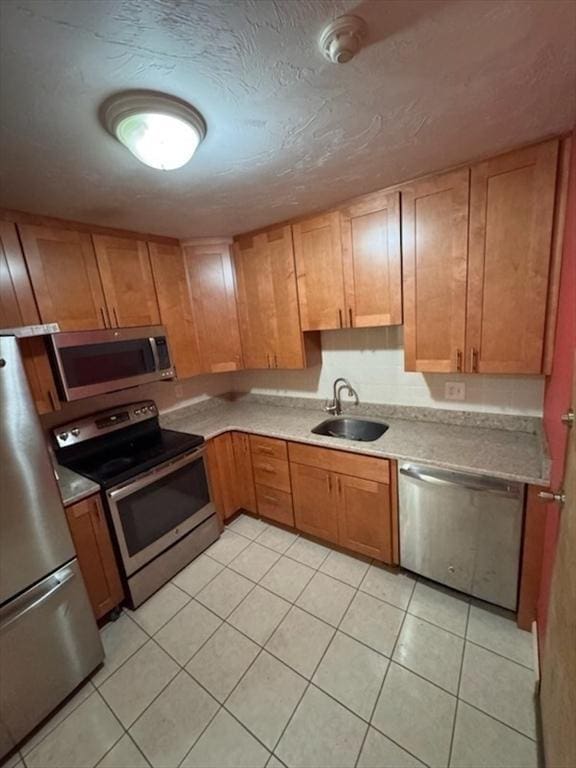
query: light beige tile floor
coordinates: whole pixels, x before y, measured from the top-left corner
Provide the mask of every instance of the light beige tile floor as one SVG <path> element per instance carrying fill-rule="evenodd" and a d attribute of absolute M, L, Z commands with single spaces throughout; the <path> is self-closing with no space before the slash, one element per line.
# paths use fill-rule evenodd
<path fill-rule="evenodd" d="M 426 765 L 456 768 L 533 768 L 537 767 L 530 636 L 516 628 L 512 615 L 416 578 L 338 552 L 246 515 L 236 519 L 221 539 L 137 611 L 128 611 L 101 630 L 107 658 L 103 667 L 8 762 L 19 768 L 176 768 L 183 767 L 274 768 L 421 768 Z"/>

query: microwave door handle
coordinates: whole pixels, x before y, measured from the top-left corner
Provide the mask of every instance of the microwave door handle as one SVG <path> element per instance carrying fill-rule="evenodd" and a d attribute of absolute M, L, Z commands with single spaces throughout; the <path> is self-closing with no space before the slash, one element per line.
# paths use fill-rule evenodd
<path fill-rule="evenodd" d="M 154 361 L 154 369 L 156 372 L 160 370 L 160 366 L 157 345 L 155 337 L 149 337 L 149 341 Z"/>

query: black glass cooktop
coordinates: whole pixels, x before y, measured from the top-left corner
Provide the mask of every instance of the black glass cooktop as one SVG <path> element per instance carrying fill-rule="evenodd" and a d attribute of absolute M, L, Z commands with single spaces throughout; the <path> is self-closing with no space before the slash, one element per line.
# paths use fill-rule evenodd
<path fill-rule="evenodd" d="M 56 451 L 59 463 L 98 483 L 105 489 L 121 483 L 164 462 L 196 448 L 204 442 L 204 438 L 198 435 L 190 434 L 160 428 L 149 424 L 137 425 L 115 433 L 95 438 L 89 442 Z"/>

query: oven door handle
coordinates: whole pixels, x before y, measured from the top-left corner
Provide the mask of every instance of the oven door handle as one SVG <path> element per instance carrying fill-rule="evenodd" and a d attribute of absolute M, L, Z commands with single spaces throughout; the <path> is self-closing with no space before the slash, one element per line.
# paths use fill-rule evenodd
<path fill-rule="evenodd" d="M 202 459 L 205 453 L 205 447 L 195 449 L 192 453 L 187 453 L 182 457 L 176 458 L 148 470 L 142 474 L 135 477 L 107 492 L 106 494 L 109 499 L 114 502 L 136 491 L 189 464 L 191 464 Z"/>

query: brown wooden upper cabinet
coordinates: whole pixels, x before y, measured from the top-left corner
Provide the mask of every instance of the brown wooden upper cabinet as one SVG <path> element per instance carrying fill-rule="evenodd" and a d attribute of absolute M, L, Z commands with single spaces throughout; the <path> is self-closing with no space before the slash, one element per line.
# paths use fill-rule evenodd
<path fill-rule="evenodd" d="M 402 285 L 400 219 L 400 196 L 398 192 L 384 192 L 366 196 L 341 210 L 342 251 L 346 310 L 345 315 L 346 324 L 351 327 L 364 327 L 397 325 L 402 322 Z"/>
<path fill-rule="evenodd" d="M 302 368 L 317 362 L 319 349 L 317 336 L 304 336 L 301 331 L 295 272 L 292 232 L 288 225 L 249 236 L 238 238 L 234 245 L 239 320 L 245 368 Z"/>
<path fill-rule="evenodd" d="M 554 140 L 505 154 L 465 169 L 414 182 L 402 188 L 405 370 L 452 372 L 537 374 L 542 372 L 546 329 L 559 141 Z"/>
<path fill-rule="evenodd" d="M 153 276 L 158 300 L 161 322 L 166 327 L 173 361 L 179 376 L 185 378 L 198 374 L 203 370 L 195 321 L 188 286 L 183 252 L 179 246 L 149 242 L 149 247 Z"/>
<path fill-rule="evenodd" d="M 292 225 L 302 331 L 338 329 L 347 326 L 347 320 L 342 259 L 342 247 L 340 227 L 340 216 L 337 211 L 313 217 Z"/>
<path fill-rule="evenodd" d="M 0 328 L 10 328 L 41 323 L 15 225 L 8 222 L 0 222 Z M 59 403 L 44 341 L 42 337 L 31 337 L 19 340 L 19 345 L 25 370 L 37 411 L 41 414 L 59 409 Z"/>
<path fill-rule="evenodd" d="M 415 181 L 402 189 L 402 237 L 405 369 L 410 371 L 447 372 L 463 370 L 465 333 L 469 179 L 469 169 L 462 169 L 433 177 Z"/>
<path fill-rule="evenodd" d="M 294 242 L 297 270 L 302 330 L 381 326 L 401 324 L 402 319 L 401 243 L 400 232 L 400 193 L 382 191 L 361 198 L 338 211 L 315 217 L 293 225 Z"/>
<path fill-rule="evenodd" d="M 470 226 L 468 273 L 468 304 L 466 330 L 466 371 L 483 373 L 515 373 L 536 374 L 542 372 L 546 320 L 559 141 L 555 140 L 505 154 L 474 166 L 471 171 Z"/>
<path fill-rule="evenodd" d="M 18 226 L 28 268 L 42 323 L 58 323 L 61 331 L 73 331 L 103 328 L 110 325 L 95 253 L 90 234 L 56 227 L 45 227 L 24 224 Z"/>
<path fill-rule="evenodd" d="M 122 327 L 156 325 L 160 323 L 160 314 L 153 279 L 147 243 L 136 239 L 99 235 L 92 235 L 99 269 L 106 299 L 106 303 L 112 327 Z"/>
<path fill-rule="evenodd" d="M 235 292 L 233 266 L 228 242 L 192 241 L 183 245 L 187 285 L 191 297 L 202 371 L 214 373 L 239 370 L 243 367 Z"/>

